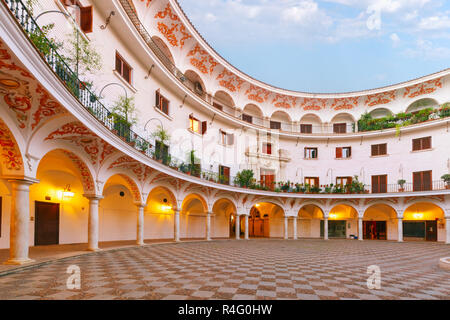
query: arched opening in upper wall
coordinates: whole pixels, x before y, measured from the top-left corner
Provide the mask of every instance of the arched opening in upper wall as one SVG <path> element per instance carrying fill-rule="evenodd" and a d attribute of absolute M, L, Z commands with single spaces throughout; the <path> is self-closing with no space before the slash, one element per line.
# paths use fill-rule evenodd
<path fill-rule="evenodd" d="M 246 121 L 247 122 L 259 125 L 263 125 L 263 121 L 264 115 L 262 111 L 257 105 L 253 104 L 247 104 L 244 108 L 242 114 L 242 120 Z"/>
<path fill-rule="evenodd" d="M 235 104 L 233 99 L 229 94 L 224 91 L 220 90 L 215 93 L 214 97 L 213 106 L 223 111 L 224 108 L 234 108 Z"/>
<path fill-rule="evenodd" d="M 339 113 L 332 118 L 331 123 L 331 127 L 329 131 L 332 130 L 333 133 L 340 134 L 346 133 L 355 131 L 354 130 L 354 126 L 356 121 L 354 117 L 351 114 L 347 113 Z"/>
<path fill-rule="evenodd" d="M 300 123 L 300 132 L 303 133 L 317 133 L 321 132 L 322 125 L 322 121 L 319 116 L 318 116 L 314 114 L 306 114 L 301 118 Z"/>
<path fill-rule="evenodd" d="M 424 109 L 431 108 L 436 108 L 440 105 L 439 104 L 435 99 L 428 98 L 424 98 L 416 101 L 409 105 L 407 109 L 406 108 L 406 113 L 410 113 L 417 112 Z"/>
<path fill-rule="evenodd" d="M 185 81 L 185 85 L 186 84 L 198 95 L 203 98 L 205 97 L 206 93 L 206 87 L 204 82 L 200 76 L 196 72 L 191 70 L 187 70 L 184 74 L 185 78 L 189 81 Z"/>
<path fill-rule="evenodd" d="M 391 116 L 394 114 L 388 109 L 386 108 L 378 108 L 373 110 L 369 113 L 372 118 L 374 119 L 378 119 Z"/>
<path fill-rule="evenodd" d="M 273 129 L 278 129 L 286 131 L 291 131 L 292 127 L 292 122 L 291 118 L 287 112 L 283 111 L 276 111 L 271 115 L 270 120 L 270 128 Z"/>
<path fill-rule="evenodd" d="M 172 54 L 169 48 L 162 39 L 157 36 L 153 36 L 152 39 L 153 41 L 161 51 L 161 52 L 171 63 L 171 64 L 175 65 L 174 59 Z M 160 57 L 163 59 L 164 59 L 164 57 Z"/>

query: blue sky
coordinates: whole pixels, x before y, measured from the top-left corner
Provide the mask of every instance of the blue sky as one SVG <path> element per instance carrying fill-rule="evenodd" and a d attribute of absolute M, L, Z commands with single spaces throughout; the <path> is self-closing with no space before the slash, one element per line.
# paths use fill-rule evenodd
<path fill-rule="evenodd" d="M 180 4 L 197 29 L 216 51 L 236 67 L 257 79 L 282 88 L 310 92 L 346 92 L 380 87 L 405 81 L 439 71 L 450 67 L 450 1 L 446 0 L 179 0 Z"/>

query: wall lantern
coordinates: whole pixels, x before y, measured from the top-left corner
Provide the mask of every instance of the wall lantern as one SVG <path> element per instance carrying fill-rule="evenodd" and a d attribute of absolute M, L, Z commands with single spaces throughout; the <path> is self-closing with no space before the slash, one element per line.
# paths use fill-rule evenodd
<path fill-rule="evenodd" d="M 70 184 L 67 184 L 63 191 L 57 191 L 57 195 L 59 199 L 63 200 L 65 198 L 73 198 L 74 196 L 74 192 L 71 191 L 71 189 Z"/>
<path fill-rule="evenodd" d="M 166 205 L 162 205 L 161 208 L 163 211 L 168 211 L 172 210 L 172 206 Z"/>
<path fill-rule="evenodd" d="M 413 215 L 414 219 L 419 220 L 423 219 L 424 215 L 423 213 L 416 213 L 414 214 Z"/>
<path fill-rule="evenodd" d="M 330 218 L 332 219 L 336 219 L 337 218 L 337 214 L 330 214 Z"/>

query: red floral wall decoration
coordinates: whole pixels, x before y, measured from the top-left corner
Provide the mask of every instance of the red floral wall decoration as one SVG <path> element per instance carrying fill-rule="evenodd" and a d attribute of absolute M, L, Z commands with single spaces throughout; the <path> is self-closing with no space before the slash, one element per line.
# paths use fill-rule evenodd
<path fill-rule="evenodd" d="M 303 98 L 303 100 L 300 104 L 300 107 L 303 108 L 304 111 L 319 111 L 326 108 L 327 99 L 309 98 Z"/>
<path fill-rule="evenodd" d="M 333 99 L 333 104 L 332 102 L 331 108 L 337 111 L 338 110 L 350 110 L 357 107 L 358 106 L 359 98 L 361 97 L 352 97 L 350 98 L 339 98 Z"/>
<path fill-rule="evenodd" d="M 231 72 L 225 69 L 217 76 L 216 80 L 220 80 L 219 85 L 227 89 L 232 92 L 240 91 L 242 85 L 245 81 L 240 78 Z"/>
<path fill-rule="evenodd" d="M 63 150 L 63 152 L 74 164 L 79 170 L 80 173 L 83 186 L 85 192 L 90 192 L 94 191 L 94 182 L 91 174 L 86 164 L 77 156 L 73 153 L 65 150 Z"/>
<path fill-rule="evenodd" d="M 267 101 L 269 96 L 271 92 L 262 88 L 252 85 L 251 84 L 248 90 L 247 90 L 245 94 L 249 100 L 255 101 L 259 103 L 262 103 Z"/>
<path fill-rule="evenodd" d="M 159 31 L 167 40 L 172 46 L 177 47 L 183 48 L 185 41 L 193 37 L 188 32 L 177 15 L 173 13 L 169 2 L 163 11 L 159 11 L 154 17 L 155 19 L 170 20 L 163 22 L 158 22 L 157 25 Z"/>
<path fill-rule="evenodd" d="M 293 108 L 295 107 L 297 102 L 297 98 L 295 97 L 284 95 L 276 94 L 272 102 L 273 105 L 278 108 L 283 108 L 288 109 Z"/>
<path fill-rule="evenodd" d="M 406 88 L 403 97 L 414 98 L 421 95 L 428 94 L 435 92 L 438 88 L 442 88 L 442 78 L 438 78 L 440 79 L 431 80 Z"/>
<path fill-rule="evenodd" d="M 395 90 L 393 91 L 383 92 L 378 94 L 368 95 L 366 99 L 365 104 L 371 107 L 378 105 L 390 103 L 396 99 L 396 92 Z"/>
<path fill-rule="evenodd" d="M 200 45 L 196 43 L 195 48 L 188 52 L 187 57 L 192 57 L 190 60 L 191 65 L 195 67 L 201 72 L 204 74 L 212 74 L 214 70 L 214 69 L 218 64 L 207 52 L 206 50 L 201 49 Z"/>
<path fill-rule="evenodd" d="M 20 171 L 23 167 L 23 162 L 22 157 L 14 137 L 4 122 L 0 120 L 0 142 L 2 162 L 7 170 L 16 171 Z"/>

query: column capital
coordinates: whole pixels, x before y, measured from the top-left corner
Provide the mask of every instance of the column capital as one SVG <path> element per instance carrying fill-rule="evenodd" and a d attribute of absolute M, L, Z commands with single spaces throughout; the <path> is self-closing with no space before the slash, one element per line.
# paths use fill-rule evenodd
<path fill-rule="evenodd" d="M 145 208 L 147 205 L 147 203 L 139 202 L 135 202 L 134 205 L 139 208 Z"/>
<path fill-rule="evenodd" d="M 83 194 L 84 197 L 90 200 L 100 200 L 104 198 L 103 195 L 91 194 Z"/>
<path fill-rule="evenodd" d="M 19 176 L 7 175 L 3 175 L 5 176 L 0 176 L 0 178 L 6 180 L 11 183 L 15 183 L 19 184 L 30 185 L 41 182 L 37 179 L 32 177 L 24 176 Z"/>

